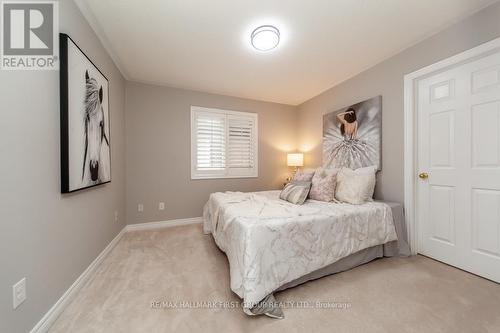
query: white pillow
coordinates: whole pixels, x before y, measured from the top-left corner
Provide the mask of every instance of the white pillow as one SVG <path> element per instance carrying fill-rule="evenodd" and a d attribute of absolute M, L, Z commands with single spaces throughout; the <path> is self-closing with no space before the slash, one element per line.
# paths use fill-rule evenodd
<path fill-rule="evenodd" d="M 342 168 L 337 175 L 337 184 L 335 196 L 338 201 L 359 205 L 372 200 L 376 181 L 376 166 L 371 166 L 354 170 L 347 168 Z"/>

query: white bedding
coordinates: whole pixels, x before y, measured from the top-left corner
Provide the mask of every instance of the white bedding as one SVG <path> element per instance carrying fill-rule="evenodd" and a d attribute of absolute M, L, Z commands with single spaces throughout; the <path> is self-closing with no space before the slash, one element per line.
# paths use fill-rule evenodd
<path fill-rule="evenodd" d="M 204 232 L 212 234 L 217 244 L 227 255 L 230 267 L 231 289 L 244 300 L 244 306 L 250 308 L 269 294 L 281 286 L 300 277 L 331 264 L 349 255 L 369 247 L 383 244 L 397 239 L 390 207 L 384 203 L 372 202 L 361 205 L 339 204 L 309 200 L 303 205 L 295 205 L 279 199 L 279 191 L 267 191 L 250 193 L 230 192 L 212 194 L 204 209 Z"/>

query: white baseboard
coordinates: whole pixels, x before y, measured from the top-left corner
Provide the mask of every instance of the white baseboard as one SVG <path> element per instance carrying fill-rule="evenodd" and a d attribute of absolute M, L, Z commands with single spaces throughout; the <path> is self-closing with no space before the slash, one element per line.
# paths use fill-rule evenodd
<path fill-rule="evenodd" d="M 164 228 L 169 227 L 185 225 L 201 223 L 203 222 L 203 217 L 196 217 L 194 218 L 178 219 L 163 221 L 143 223 L 133 224 L 128 225 L 125 227 L 127 232 L 131 231 L 148 230 L 152 230 Z"/>
<path fill-rule="evenodd" d="M 33 328 L 29 333 L 46 333 L 58 317 L 74 298 L 76 294 L 91 277 L 95 272 L 97 268 L 105 258 L 122 238 L 126 231 L 126 226 L 118 234 L 106 247 L 98 256 L 77 279 L 66 291 L 56 303 L 52 307 Z"/>
<path fill-rule="evenodd" d="M 76 294 L 91 277 L 95 272 L 97 268 L 120 240 L 126 232 L 145 230 L 152 230 L 176 226 L 194 224 L 203 222 L 203 217 L 196 217 L 194 218 L 178 219 L 172 220 L 134 224 L 125 226 L 119 233 L 77 279 L 66 291 L 56 303 L 52 307 L 33 328 L 29 333 L 43 333 L 47 332 L 59 316 L 74 298 Z"/>

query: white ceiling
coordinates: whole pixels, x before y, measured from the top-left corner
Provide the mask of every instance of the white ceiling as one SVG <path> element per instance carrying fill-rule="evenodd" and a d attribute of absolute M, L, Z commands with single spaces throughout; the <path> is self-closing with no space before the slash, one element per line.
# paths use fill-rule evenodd
<path fill-rule="evenodd" d="M 75 0 L 126 78 L 130 80 L 268 101 L 297 105 L 393 55 L 470 14 L 494 2 L 493 0 L 195 0 Z M 250 48 L 249 37 L 252 29 L 263 24 L 273 24 L 281 30 L 282 41 L 278 48 L 268 53 L 260 53 Z"/>

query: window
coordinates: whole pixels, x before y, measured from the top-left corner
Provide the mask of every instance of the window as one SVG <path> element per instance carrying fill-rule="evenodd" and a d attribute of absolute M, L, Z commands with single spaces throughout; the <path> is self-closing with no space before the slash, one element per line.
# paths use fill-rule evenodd
<path fill-rule="evenodd" d="M 191 106 L 191 179 L 223 178 L 241 178 L 258 176 L 258 116 L 254 113 L 230 111 Z"/>

